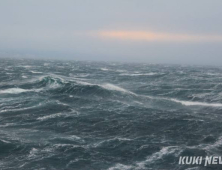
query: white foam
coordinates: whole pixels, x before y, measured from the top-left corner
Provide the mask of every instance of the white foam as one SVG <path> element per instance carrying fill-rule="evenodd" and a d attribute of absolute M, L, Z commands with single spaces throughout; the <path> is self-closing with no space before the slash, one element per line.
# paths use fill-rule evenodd
<path fill-rule="evenodd" d="M 36 154 L 39 152 L 38 149 L 34 148 L 32 148 L 30 152 L 28 157 L 31 158 L 36 157 Z"/>
<path fill-rule="evenodd" d="M 118 91 L 125 93 L 132 94 L 132 95 L 136 95 L 137 96 L 136 94 L 130 91 L 120 87 L 119 86 L 107 83 L 100 86 L 102 87 L 109 90 Z"/>
<path fill-rule="evenodd" d="M 119 164 L 117 164 L 114 166 L 108 169 L 109 170 L 130 170 L 134 167 L 130 166 L 129 166 L 118 163 Z"/>
<path fill-rule="evenodd" d="M 133 139 L 125 138 L 116 138 L 117 140 L 122 141 L 131 141 Z"/>
<path fill-rule="evenodd" d="M 221 147 L 222 143 L 222 137 L 219 137 L 215 143 L 213 144 L 208 145 L 203 148 L 210 151 L 211 151 L 211 150 L 216 148 Z"/>
<path fill-rule="evenodd" d="M 23 65 L 25 66 L 20 66 L 18 67 L 30 68 L 33 66 L 27 65 Z"/>
<path fill-rule="evenodd" d="M 75 147 L 79 147 L 77 145 L 69 144 L 54 144 L 53 146 L 57 147 L 56 148 L 69 146 L 73 147 L 77 146 Z"/>
<path fill-rule="evenodd" d="M 15 88 L 8 88 L 10 89 L 0 90 L 0 94 L 18 94 L 26 92 L 38 92 L 42 90 L 42 88 L 38 89 L 29 89 Z"/>
<path fill-rule="evenodd" d="M 1 110 L 0 113 L 11 112 L 19 111 L 23 111 L 31 109 L 36 108 L 42 105 L 42 103 L 38 103 L 40 104 L 34 106 L 23 108 L 7 109 Z"/>
<path fill-rule="evenodd" d="M 37 120 L 45 120 L 54 118 L 59 117 L 63 115 L 62 113 L 55 113 L 57 114 L 53 114 L 41 117 L 37 118 Z"/>
<path fill-rule="evenodd" d="M 58 113 L 52 114 L 45 116 L 44 116 L 37 118 L 37 120 L 41 120 L 41 121 L 54 118 L 59 117 L 68 117 L 73 115 L 73 112 L 68 112 L 70 113 Z M 79 112 L 75 111 L 76 114 L 79 114 Z"/>
<path fill-rule="evenodd" d="M 5 143 L 11 143 L 11 142 L 1 139 L 0 140 L 1 141 Z"/>
<path fill-rule="evenodd" d="M 222 104 L 220 103 L 211 103 L 199 102 L 187 101 L 183 101 L 175 99 L 168 99 L 175 102 L 180 103 L 183 105 L 188 106 L 199 106 L 197 105 L 202 106 L 217 107 L 222 107 Z"/>
<path fill-rule="evenodd" d="M 0 125 L 0 127 L 6 127 L 15 125 L 15 123 L 7 123 L 3 125 Z"/>
<path fill-rule="evenodd" d="M 109 71 L 109 69 L 105 68 L 99 68 L 103 71 Z"/>
<path fill-rule="evenodd" d="M 186 170 L 200 170 L 200 168 L 198 167 L 194 167 L 185 169 Z"/>
<path fill-rule="evenodd" d="M 95 86 L 99 86 L 105 89 L 115 91 L 119 91 L 125 93 L 131 94 L 137 96 L 136 94 L 130 91 L 116 85 L 110 84 L 111 83 L 106 83 L 101 85 L 99 84 L 92 84 L 87 82 L 79 81 L 75 81 L 78 83 L 84 85 Z"/>
<path fill-rule="evenodd" d="M 0 90 L 0 94 L 17 94 L 31 91 L 33 90 L 22 89 L 20 88 L 9 88 L 11 89 Z"/>
<path fill-rule="evenodd" d="M 76 81 L 78 84 L 85 85 L 93 86 L 94 85 L 98 85 L 96 84 L 92 84 L 87 82 L 79 81 L 80 80 Z"/>
<path fill-rule="evenodd" d="M 189 101 L 185 101 L 172 98 L 157 97 L 144 95 L 139 95 L 141 96 L 152 99 L 156 99 L 156 100 L 160 99 L 163 100 L 167 100 L 182 104 L 182 105 L 189 106 L 201 106 L 216 107 L 222 107 L 222 103 L 211 103 L 201 102 Z"/>
<path fill-rule="evenodd" d="M 71 135 L 71 136 L 66 137 L 67 139 L 74 140 L 80 140 L 81 138 L 75 135 Z"/>
<path fill-rule="evenodd" d="M 117 69 L 116 72 L 126 72 L 126 70 Z"/>
<path fill-rule="evenodd" d="M 127 73 L 123 73 L 119 75 L 123 76 L 150 76 L 157 75 L 157 73 L 149 72 L 151 73 L 133 73 L 131 74 Z"/>
<path fill-rule="evenodd" d="M 31 71 L 30 72 L 34 74 L 40 74 L 44 72 Z"/>
<path fill-rule="evenodd" d="M 49 63 L 44 63 L 44 66 L 49 66 L 51 64 Z"/>
<path fill-rule="evenodd" d="M 212 76 L 217 76 L 221 74 L 217 73 L 207 73 L 207 75 Z"/>
<path fill-rule="evenodd" d="M 168 147 L 163 147 L 160 151 L 155 153 L 150 156 L 149 155 L 145 161 L 143 161 L 136 163 L 136 167 L 135 169 L 137 170 L 146 169 L 145 165 L 153 163 L 157 160 L 159 160 L 163 158 L 163 156 L 171 154 L 175 154 L 177 157 L 182 151 L 179 147 L 175 146 L 170 146 Z"/>
<path fill-rule="evenodd" d="M 119 141 L 129 141 L 133 140 L 128 138 L 114 137 L 116 138 L 112 138 L 104 140 L 101 141 L 93 144 L 92 146 L 96 148 L 97 147 L 98 147 L 107 142 L 118 140 Z"/>
<path fill-rule="evenodd" d="M 66 106 L 70 106 L 68 104 L 61 102 L 58 100 L 55 102 L 60 105 Z"/>
<path fill-rule="evenodd" d="M 175 146 L 171 146 L 167 147 L 164 147 L 159 151 L 155 153 L 154 153 L 146 158 L 146 160 L 140 162 L 134 163 L 131 165 L 124 165 L 119 163 L 112 167 L 107 170 L 140 170 L 144 169 L 143 170 L 147 169 L 146 166 L 147 165 L 154 163 L 158 160 L 162 159 L 164 157 L 162 156 L 173 154 L 176 156 L 178 156 L 182 151 L 179 147 Z"/>

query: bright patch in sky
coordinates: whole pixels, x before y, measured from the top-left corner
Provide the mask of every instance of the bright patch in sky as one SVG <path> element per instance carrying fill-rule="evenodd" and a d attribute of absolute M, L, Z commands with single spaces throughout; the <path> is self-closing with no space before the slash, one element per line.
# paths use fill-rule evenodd
<path fill-rule="evenodd" d="M 176 42 L 222 42 L 222 36 L 220 35 L 205 35 L 185 34 L 181 34 L 167 33 L 161 32 L 143 31 L 101 31 L 97 33 L 99 37 L 111 39 L 127 40 L 142 41 L 154 41 L 171 42 L 169 41 Z"/>

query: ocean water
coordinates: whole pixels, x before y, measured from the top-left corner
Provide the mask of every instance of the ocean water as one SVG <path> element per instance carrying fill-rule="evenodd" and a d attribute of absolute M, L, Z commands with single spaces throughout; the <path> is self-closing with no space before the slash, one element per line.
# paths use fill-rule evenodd
<path fill-rule="evenodd" d="M 159 170 L 188 169 L 192 170 L 207 169 L 221 169 L 221 165 L 214 165 L 206 167 L 199 165 L 178 165 L 179 156 L 210 156 L 214 155 L 221 156 L 222 150 L 222 68 L 218 67 L 183 66 L 176 65 L 128 64 L 96 62 L 33 60 L 26 60 L 0 59 L 0 170 L 21 170 L 25 169 L 36 170 L 119 170 Z"/>

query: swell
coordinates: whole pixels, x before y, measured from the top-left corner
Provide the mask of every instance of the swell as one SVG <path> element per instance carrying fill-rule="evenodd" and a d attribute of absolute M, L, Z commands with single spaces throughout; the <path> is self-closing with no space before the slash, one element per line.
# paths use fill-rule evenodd
<path fill-rule="evenodd" d="M 49 76 L 45 76 L 43 77 L 39 77 L 37 80 L 26 83 L 23 84 L 16 88 L 10 88 L 2 90 L 0 90 L 0 94 L 16 94 L 34 92 L 49 92 L 47 93 L 58 95 L 67 94 L 79 96 L 96 96 L 109 98 L 110 97 L 115 96 L 119 97 L 124 96 L 130 96 L 135 97 L 140 100 L 144 100 L 142 98 L 146 97 L 152 100 L 167 100 L 172 102 L 179 103 L 185 106 L 192 106 L 215 107 L 222 107 L 222 103 L 210 103 L 198 101 L 189 101 L 181 100 L 174 98 L 160 97 L 148 96 L 137 94 L 131 91 L 116 85 L 108 83 L 98 84 L 91 83 L 83 81 L 68 78 L 68 77 Z"/>
<path fill-rule="evenodd" d="M 116 85 L 108 83 L 100 84 L 94 84 L 82 81 L 76 80 L 67 80 L 68 78 L 65 79 L 60 77 L 48 76 L 44 76 L 46 77 L 41 77 L 34 81 L 28 82 L 23 84 L 16 88 L 11 88 L 5 89 L 0 91 L 0 94 L 17 94 L 31 92 L 36 92 L 45 91 L 56 94 L 65 94 L 86 95 L 92 95 L 105 96 L 109 96 L 116 92 L 124 94 L 136 95 L 136 94 L 130 91 Z"/>

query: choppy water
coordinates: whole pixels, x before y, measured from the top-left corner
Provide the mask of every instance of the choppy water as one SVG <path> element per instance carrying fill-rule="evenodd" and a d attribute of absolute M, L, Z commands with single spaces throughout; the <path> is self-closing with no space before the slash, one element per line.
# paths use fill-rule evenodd
<path fill-rule="evenodd" d="M 222 155 L 222 69 L 213 67 L 200 67 L 136 64 L 55 61 L 21 60 L 0 59 L 0 169 L 4 170 L 9 169 L 15 170 L 26 169 L 47 169 L 105 170 L 113 170 L 172 169 L 221 169 L 221 166 L 206 167 L 194 165 L 178 165 L 179 156 L 190 156 Z"/>

